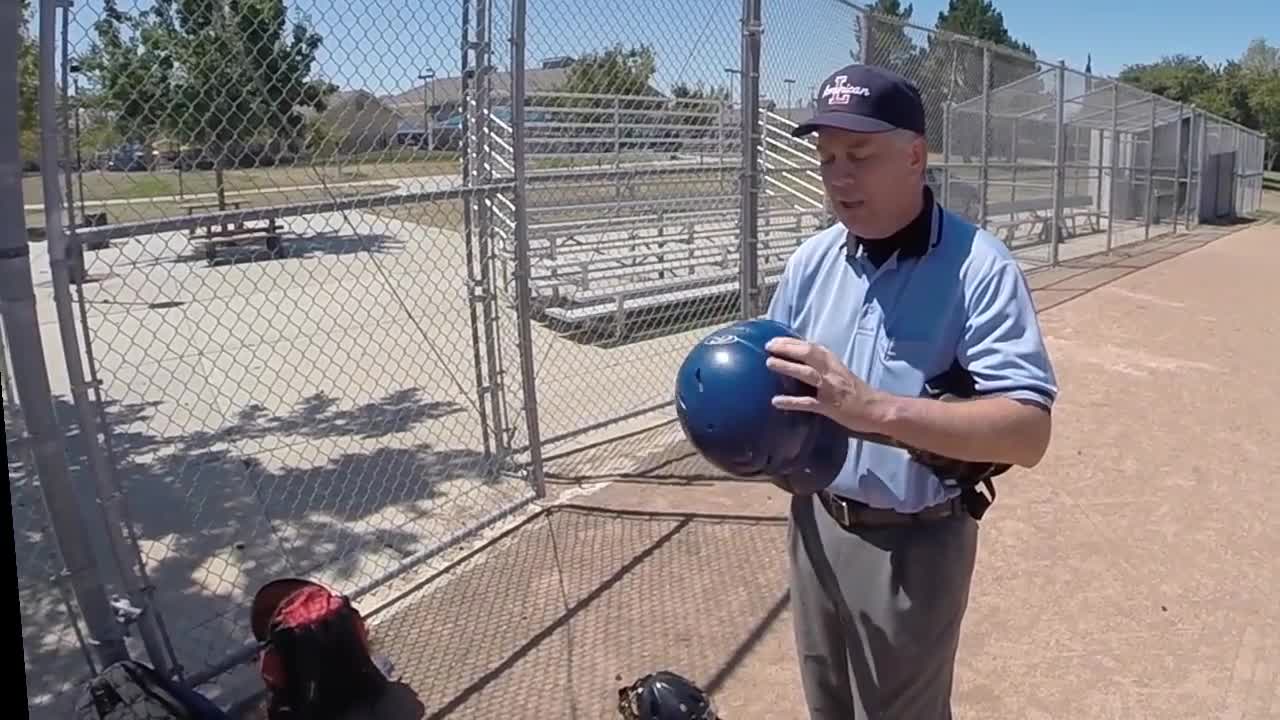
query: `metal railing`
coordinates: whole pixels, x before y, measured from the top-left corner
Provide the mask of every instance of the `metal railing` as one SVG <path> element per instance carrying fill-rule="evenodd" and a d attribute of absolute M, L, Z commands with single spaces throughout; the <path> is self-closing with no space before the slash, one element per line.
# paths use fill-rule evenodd
<path fill-rule="evenodd" d="M 37 134 L 20 118 L 12 42 L 0 43 L 0 169 L 19 166 L 18 149 L 36 146 L 39 171 L 1 188 L 5 416 L 32 716 L 64 717 L 72 688 L 104 663 L 130 653 L 230 703 L 256 687 L 246 606 L 256 587 L 281 574 L 317 576 L 376 612 L 402 591 L 399 579 L 449 563 L 452 549 L 549 494 L 543 461 L 671 421 L 670 381 L 690 343 L 716 324 L 762 311 L 793 249 L 831 221 L 813 145 L 788 133 L 812 106 L 823 76 L 855 57 L 900 71 L 917 82 L 928 107 L 929 182 L 946 205 L 999 235 L 1028 268 L 1045 267 L 1259 209 L 1265 138 L 1206 111 L 986 43 L 868 14 L 850 3 L 746 0 L 737 8 L 657 3 L 578 3 L 594 21 L 585 36 L 557 28 L 557 14 L 521 1 L 466 0 L 453 21 L 412 23 L 374 5 L 361 25 L 339 22 L 314 43 L 305 0 L 287 8 L 298 34 L 258 32 L 247 14 L 220 29 L 218 63 L 199 62 L 207 48 L 176 22 L 157 32 L 157 16 L 42 0 L 38 5 L 40 71 Z M 137 48 L 165 37 L 190 51 L 172 75 L 148 66 Z M 601 48 L 565 66 L 530 68 L 530 59 L 562 55 L 569 38 Z M 420 52 L 372 52 L 368 26 Z M 405 89 L 399 77 L 430 77 L 432 85 Z M 409 119 L 429 116 L 429 142 Z M 41 335 L 38 323 L 52 318 L 59 332 Z"/>

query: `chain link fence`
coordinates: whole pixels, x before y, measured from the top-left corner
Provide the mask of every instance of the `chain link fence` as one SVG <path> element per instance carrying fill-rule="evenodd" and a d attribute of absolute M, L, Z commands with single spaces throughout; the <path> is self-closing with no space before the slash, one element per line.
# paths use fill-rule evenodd
<path fill-rule="evenodd" d="M 927 105 L 930 185 L 947 206 L 998 234 L 1029 267 L 1048 266 L 1258 209 L 1262 191 L 1263 137 L 1201 110 L 1011 50 L 869 14 L 849 2 L 777 0 L 630 3 L 563 0 L 364 6 L 358 11 L 309 2 L 38 4 L 42 135 L 38 165 L 21 183 L 25 233 L 4 262 L 19 263 L 40 319 L 57 318 L 35 364 L 5 364 L 5 423 L 32 715 L 65 718 L 70 689 L 111 656 L 99 640 L 124 632 L 129 652 L 230 702 L 254 687 L 247 605 L 258 585 L 283 574 L 319 577 L 369 607 L 396 593 L 402 575 L 448 562 L 450 550 L 548 493 L 546 463 L 577 477 L 606 472 L 640 430 L 670 422 L 671 378 L 689 345 L 715 325 L 762 311 L 789 255 L 831 220 L 812 144 L 788 133 L 815 105 L 830 70 L 856 60 L 890 67 L 917 82 Z M 45 368 L 67 461 L 66 482 L 38 476 L 30 459 L 31 435 L 11 391 Z M 16 303 L 6 306 L 5 330 L 30 331 Z M 6 344 L 6 358 L 30 360 L 33 346 Z M 76 534 L 66 529 L 70 496 L 82 520 Z"/>

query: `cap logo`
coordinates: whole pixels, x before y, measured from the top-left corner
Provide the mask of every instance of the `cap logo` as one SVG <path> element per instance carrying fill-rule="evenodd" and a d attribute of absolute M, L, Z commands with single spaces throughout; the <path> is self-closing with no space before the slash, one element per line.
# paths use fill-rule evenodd
<path fill-rule="evenodd" d="M 870 89 L 863 86 L 850 86 L 846 75 L 835 76 L 833 83 L 824 88 L 822 95 L 830 105 L 847 105 L 853 95 L 870 97 Z"/>

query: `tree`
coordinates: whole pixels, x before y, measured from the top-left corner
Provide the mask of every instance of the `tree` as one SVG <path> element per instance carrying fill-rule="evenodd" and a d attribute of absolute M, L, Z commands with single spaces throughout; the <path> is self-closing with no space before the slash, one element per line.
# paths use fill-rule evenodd
<path fill-rule="evenodd" d="M 271 149 L 297 141 L 303 129 L 303 109 L 322 110 L 331 85 L 310 79 L 321 38 L 303 22 L 287 27 L 284 0 L 156 0 L 151 9 L 133 14 L 121 12 L 115 0 L 105 0 L 102 18 L 93 26 L 97 37 L 80 65 L 100 89 L 98 102 L 113 113 L 117 131 L 127 141 L 147 144 L 161 140 L 201 146 L 215 165 L 219 207 L 225 206 L 223 168 L 243 158 L 246 147 L 259 142 Z"/>
<path fill-rule="evenodd" d="M 1245 72 L 1252 73 L 1260 73 L 1264 74 L 1280 72 L 1280 47 L 1269 44 L 1265 38 L 1258 37 L 1252 40 L 1240 59 L 1240 64 Z"/>
<path fill-rule="evenodd" d="M 1250 80 L 1250 101 L 1258 122 L 1258 129 L 1266 135 L 1269 141 L 1264 152 L 1264 169 L 1280 170 L 1280 69 L 1269 73 L 1257 75 Z"/>
<path fill-rule="evenodd" d="M 1249 108 L 1256 123 L 1256 128 L 1264 133 L 1269 140 L 1264 151 L 1264 169 L 1275 169 L 1280 167 L 1280 47 L 1270 45 L 1264 38 L 1255 38 L 1244 51 L 1239 62 L 1240 75 L 1246 88 Z"/>
<path fill-rule="evenodd" d="M 674 122 L 684 125 L 705 126 L 715 125 L 720 116 L 721 110 L 730 98 L 729 88 L 716 87 L 708 88 L 700 82 L 694 88 L 684 83 L 678 83 L 672 87 L 670 94 L 677 101 L 670 103 L 670 110 L 675 116 Z"/>
<path fill-rule="evenodd" d="M 981 109 L 974 101 L 982 96 L 984 85 L 992 91 L 991 112 L 993 116 L 1006 116 L 1030 112 L 1053 105 L 1054 99 L 1037 76 L 1039 70 L 1034 51 L 1029 45 L 1015 39 L 1007 29 L 1002 13 L 988 0 L 950 0 L 946 8 L 938 13 L 934 26 L 941 32 L 928 36 L 924 74 L 930 81 L 921 87 L 931 125 L 942 125 L 944 117 L 943 106 L 969 102 L 968 111 L 952 113 L 949 134 L 950 150 L 968 162 L 982 152 L 984 136 L 982 132 Z M 1015 130 L 1012 122 L 997 122 L 992 118 L 986 136 L 988 152 L 997 155 L 997 150 L 1011 147 Z M 984 51 L 981 45 L 951 37 L 949 33 L 1010 49 L 1008 53 L 993 49 L 990 53 L 990 73 L 984 78 Z M 998 92 L 1003 87 L 1023 79 L 1016 92 Z"/>
<path fill-rule="evenodd" d="M 1028 44 L 1013 37 L 1007 28 L 1002 14 L 990 0 L 949 0 L 947 8 L 939 12 L 935 24 L 938 30 L 954 33 L 1008 48 L 1012 53 L 992 53 L 990 88 L 999 88 L 1024 78 L 1035 75 L 1039 70 L 1034 49 Z M 960 63 L 955 79 L 968 97 L 975 97 L 981 94 L 983 80 L 981 59 L 975 50 L 968 62 Z M 1040 87 L 1027 89 L 1035 92 L 1044 90 Z M 1026 104 L 1036 105 L 1040 104 L 1036 99 Z"/>
<path fill-rule="evenodd" d="M 1198 98 L 1215 91 L 1221 80 L 1220 69 L 1209 65 L 1202 57 L 1176 54 L 1163 57 L 1157 62 L 1124 66 L 1117 79 L 1123 82 L 1177 102 L 1197 102 Z"/>
<path fill-rule="evenodd" d="M 1026 43 L 1015 39 L 1007 29 L 1002 13 L 996 9 L 990 0 L 949 0 L 947 9 L 939 12 L 935 25 L 937 29 L 965 35 L 978 39 L 1005 46 L 1026 55 L 1035 56 L 1034 50 Z"/>
<path fill-rule="evenodd" d="M 620 44 L 603 51 L 584 55 L 569 67 L 568 75 L 563 91 L 567 93 L 601 95 L 652 96 L 656 94 L 651 85 L 656 69 L 656 61 L 652 49 L 646 45 L 624 49 Z"/>
<path fill-rule="evenodd" d="M 865 63 L 883 67 L 915 80 L 922 72 L 925 52 L 908 34 L 906 24 L 910 22 L 915 8 L 910 3 L 904 8 L 899 0 L 877 0 L 855 19 L 860 42 L 865 43 Z"/>
<path fill-rule="evenodd" d="M 1270 139 L 1272 148 L 1264 161 L 1265 167 L 1275 167 L 1277 147 L 1280 142 L 1280 69 L 1275 61 L 1277 53 L 1264 41 L 1254 40 L 1238 60 L 1212 66 L 1201 57 L 1181 54 L 1166 56 L 1155 62 L 1126 66 L 1119 75 L 1120 80 L 1174 101 L 1193 104 L 1199 108 L 1250 128 L 1264 132 Z"/>
<path fill-rule="evenodd" d="M 38 165 L 39 145 L 38 91 L 39 87 L 38 68 L 38 46 L 31 33 L 31 14 L 28 0 L 20 0 L 20 12 L 23 19 L 19 29 L 18 48 L 18 87 L 19 93 L 18 124 L 20 153 L 24 166 L 30 168 Z"/>

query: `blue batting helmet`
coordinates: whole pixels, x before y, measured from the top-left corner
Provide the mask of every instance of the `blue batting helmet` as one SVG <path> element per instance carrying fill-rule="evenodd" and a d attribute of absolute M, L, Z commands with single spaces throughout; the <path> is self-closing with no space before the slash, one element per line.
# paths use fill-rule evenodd
<path fill-rule="evenodd" d="M 813 386 L 774 372 L 766 366 L 766 344 L 775 337 L 800 337 L 783 324 L 768 319 L 753 319 L 732 324 L 705 337 L 689 352 L 677 374 L 675 400 L 678 418 L 686 438 L 705 459 L 728 474 L 746 478 L 762 477 L 795 494 L 811 494 L 827 487 L 846 463 L 849 435 L 839 424 L 818 413 L 779 410 L 771 404 L 775 395 L 814 395 Z"/>

